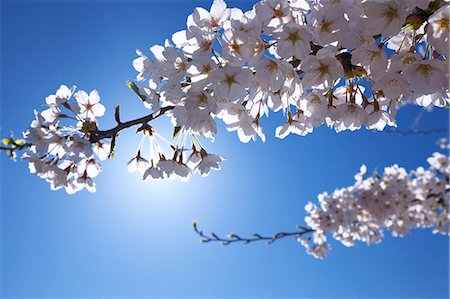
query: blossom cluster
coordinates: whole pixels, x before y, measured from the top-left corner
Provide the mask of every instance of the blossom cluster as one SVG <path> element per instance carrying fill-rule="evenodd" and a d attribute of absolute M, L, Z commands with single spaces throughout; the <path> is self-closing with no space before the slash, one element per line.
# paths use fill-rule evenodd
<path fill-rule="evenodd" d="M 197 172 L 202 176 L 208 176 L 211 170 L 220 170 L 219 163 L 225 159 L 215 154 L 208 153 L 201 144 L 198 138 L 192 134 L 185 134 L 179 131 L 178 140 L 176 146 L 155 131 L 153 127 L 149 126 L 144 129 L 142 139 L 136 154 L 128 163 L 128 171 L 131 172 L 139 171 L 145 181 L 147 178 L 158 179 L 170 179 L 172 180 L 177 178 L 184 182 L 189 180 L 193 172 Z M 143 148 L 146 138 L 149 142 L 149 153 L 148 158 L 145 158 Z M 166 157 L 164 145 L 169 149 L 171 156 Z M 187 137 L 190 137 L 190 146 L 185 146 L 188 142 Z"/>
<path fill-rule="evenodd" d="M 275 135 L 282 139 L 291 133 L 303 136 L 312 132 L 314 128 L 324 125 L 334 128 L 338 132 L 363 128 L 382 130 L 387 126 L 396 126 L 396 111 L 400 106 L 410 103 L 426 107 L 443 107 L 450 103 L 448 64 L 449 20 L 450 9 L 449 0 L 364 0 L 261 0 L 248 11 L 228 7 L 223 0 L 214 0 L 210 9 L 198 8 L 187 18 L 186 29 L 175 33 L 161 45 L 151 46 L 149 54 L 139 50 L 132 66 L 138 71 L 137 79 L 140 85 L 129 84 L 152 114 L 169 116 L 173 125 L 176 145 L 170 142 L 145 121 L 121 128 L 119 119 L 113 135 L 91 135 L 99 132 L 97 118 L 105 113 L 105 109 L 99 102 L 98 92 L 94 90 L 89 94 L 62 85 L 55 94 L 46 98 L 47 110 L 35 113 L 36 117 L 25 134 L 26 141 L 33 147 L 22 157 L 30 162 L 30 170 L 51 183 L 52 189 L 65 188 L 67 192 L 73 193 L 85 187 L 90 191 L 96 190 L 92 179 L 101 169 L 94 152 L 100 160 L 107 157 L 113 146 L 103 140 L 109 138 L 114 146 L 116 132 L 133 125 L 142 124 L 138 130 L 143 135 L 135 156 L 128 163 L 129 172 L 139 171 L 144 178 L 179 178 L 185 182 L 194 171 L 204 176 L 214 169 L 219 169 L 223 158 L 207 152 L 200 142 L 201 138 L 213 140 L 217 131 L 217 120 L 222 120 L 229 131 L 235 131 L 242 142 L 266 138 L 260 121 L 270 113 L 281 111 L 286 120 L 276 128 Z M 147 139 L 151 149 L 145 154 L 144 147 Z"/>
<path fill-rule="evenodd" d="M 430 165 L 428 169 L 420 167 L 409 173 L 397 165 L 385 168 L 382 176 L 376 173 L 372 176 L 367 176 L 367 168 L 363 165 L 359 173 L 355 175 L 355 184 L 349 187 L 335 190 L 332 194 L 323 193 L 318 196 L 319 205 L 309 202 L 304 209 L 310 214 L 305 218 L 306 224 L 314 230 L 312 236 L 302 237 L 297 240 L 306 248 L 308 253 L 318 258 L 322 258 L 328 253 L 330 246 L 327 242 L 327 233 L 346 246 L 354 246 L 357 240 L 368 244 L 379 243 L 384 236 L 383 230 L 390 231 L 393 236 L 406 236 L 412 228 L 431 228 L 433 232 L 449 235 L 450 207 L 450 161 L 449 156 L 436 152 L 426 160 Z"/>
<path fill-rule="evenodd" d="M 98 161 L 106 159 L 109 153 L 110 144 L 102 141 L 92 144 L 89 140 L 88 132 L 97 128 L 98 124 L 97 118 L 105 114 L 105 107 L 99 103 L 100 98 L 98 93 L 95 89 L 88 94 L 82 90 L 75 92 L 76 86 L 69 88 L 62 84 L 54 95 L 50 95 L 45 100 L 47 108 L 43 112 L 34 111 L 35 118 L 28 129 L 24 134 L 24 138 L 31 146 L 29 150 L 23 154 L 22 158 L 28 161 L 30 171 L 50 183 L 52 190 L 57 190 L 64 187 L 67 193 L 72 194 L 85 188 L 90 192 L 94 192 L 96 188 L 92 178 L 96 177 L 101 169 Z"/>
<path fill-rule="evenodd" d="M 187 28 L 175 33 L 161 45 L 151 46 L 149 55 L 137 49 L 138 57 L 132 63 L 138 72 L 137 81 L 149 81 L 140 87 L 140 94 L 145 106 L 156 111 L 165 106 L 175 106 L 170 116 L 174 126 L 185 128 L 184 132 L 213 139 L 217 129 L 216 120 L 221 119 L 230 131 L 236 131 L 241 142 L 265 138 L 260 119 L 272 112 L 282 111 L 286 118 L 285 122 L 276 128 L 276 137 L 283 138 L 291 133 L 304 136 L 323 124 L 339 131 L 364 128 L 382 130 L 387 126 L 396 126 L 395 118 L 398 107 L 408 103 L 424 106 L 446 106 L 450 102 L 448 66 L 449 4 L 447 0 L 392 0 L 388 1 L 370 0 L 361 1 L 353 0 L 262 0 L 245 12 L 237 8 L 228 8 L 224 0 L 214 0 L 210 10 L 198 7 L 187 19 Z"/>

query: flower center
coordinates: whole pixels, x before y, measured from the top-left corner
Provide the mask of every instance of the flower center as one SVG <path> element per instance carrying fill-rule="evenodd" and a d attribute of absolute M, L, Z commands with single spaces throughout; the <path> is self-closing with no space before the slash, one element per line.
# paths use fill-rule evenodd
<path fill-rule="evenodd" d="M 240 53 L 240 45 L 235 41 L 234 41 L 230 44 L 230 48 L 232 52 Z"/>
<path fill-rule="evenodd" d="M 208 64 L 206 65 L 204 65 L 202 69 L 202 73 L 208 73 L 212 71 L 212 67 Z"/>
<path fill-rule="evenodd" d="M 291 41 L 292 43 L 296 43 L 297 41 L 301 39 L 299 35 L 298 36 L 298 32 L 293 32 L 289 34 L 287 38 L 287 40 Z"/>
<path fill-rule="evenodd" d="M 198 103 L 200 107 L 206 107 L 207 105 L 207 99 L 208 99 L 206 95 L 203 93 L 201 93 L 198 97 L 198 101 L 199 101 Z"/>
<path fill-rule="evenodd" d="M 94 105 L 93 105 L 89 102 L 88 101 L 85 105 L 84 104 L 85 108 L 87 111 L 91 111 Z"/>
<path fill-rule="evenodd" d="M 414 63 L 416 60 L 416 58 L 411 56 L 407 57 L 405 57 L 402 59 L 402 63 L 408 65 Z"/>
<path fill-rule="evenodd" d="M 321 76 L 322 76 L 328 73 L 329 69 L 329 66 L 324 64 L 320 64 L 319 68 L 317 70 Z"/>
<path fill-rule="evenodd" d="M 392 86 L 396 87 L 399 86 L 399 83 L 397 79 L 392 79 L 389 81 L 389 85 Z"/>
<path fill-rule="evenodd" d="M 397 12 L 395 8 L 392 7 L 388 7 L 383 11 L 382 15 L 384 19 L 388 22 L 390 22 L 395 18 L 397 18 Z"/>
<path fill-rule="evenodd" d="M 234 84 L 238 82 L 236 81 L 234 76 L 226 75 L 225 78 L 224 82 L 230 87 Z"/>
<path fill-rule="evenodd" d="M 209 40 L 205 40 L 207 39 L 203 40 L 202 41 L 200 45 L 201 48 L 205 50 L 208 50 L 209 49 L 211 45 L 211 41 Z"/>
<path fill-rule="evenodd" d="M 427 64 L 421 64 L 418 69 L 419 73 L 423 76 L 427 78 L 431 76 L 433 72 L 431 66 Z"/>
<path fill-rule="evenodd" d="M 313 95 L 310 101 L 312 103 L 310 104 L 319 105 L 321 101 L 320 102 L 320 98 L 316 95 Z"/>
<path fill-rule="evenodd" d="M 273 61 L 270 61 L 268 65 L 267 64 L 267 68 L 269 72 L 273 72 L 277 71 L 278 67 L 277 63 Z"/>
<path fill-rule="evenodd" d="M 281 7 L 278 5 L 273 11 L 273 17 L 275 18 L 279 18 L 283 17 L 283 13 Z"/>
<path fill-rule="evenodd" d="M 437 24 L 440 31 L 447 31 L 448 33 L 449 29 L 449 20 L 447 19 L 441 19 L 436 22 L 436 24 Z"/>
<path fill-rule="evenodd" d="M 328 21 L 324 20 L 320 25 L 320 30 L 324 32 L 331 33 L 331 27 L 332 23 Z"/>
<path fill-rule="evenodd" d="M 185 68 L 185 64 L 183 60 L 179 58 L 178 57 L 174 64 L 175 67 L 177 71 L 180 71 L 184 69 Z"/>

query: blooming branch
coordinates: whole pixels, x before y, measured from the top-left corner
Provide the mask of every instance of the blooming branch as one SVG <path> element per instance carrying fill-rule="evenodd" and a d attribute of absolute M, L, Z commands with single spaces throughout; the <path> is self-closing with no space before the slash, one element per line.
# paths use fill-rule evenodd
<path fill-rule="evenodd" d="M 323 193 L 318 196 L 319 205 L 311 202 L 306 205 L 305 209 L 309 215 L 305 219 L 307 227 L 298 226 L 299 231 L 290 233 L 279 232 L 272 237 L 263 237 L 255 233 L 252 238 L 243 238 L 236 234 L 229 234 L 227 238 L 222 238 L 212 232 L 210 237 L 197 228 L 197 222 L 193 223 L 194 230 L 200 236 L 202 243 L 219 242 L 225 245 L 241 242 L 246 244 L 258 241 L 267 240 L 269 244 L 284 237 L 292 236 L 306 248 L 308 253 L 317 258 L 322 258 L 327 255 L 331 247 L 327 241 L 330 235 L 336 240 L 348 247 L 355 246 L 357 241 L 363 242 L 369 245 L 380 243 L 384 236 L 384 231 L 390 231 L 394 237 L 401 237 L 407 235 L 412 228 L 429 228 L 435 233 L 450 235 L 449 225 L 450 219 L 450 160 L 448 156 L 436 152 L 426 160 L 431 166 L 427 169 L 420 167 L 409 173 L 397 165 L 386 167 L 382 175 L 375 172 L 372 176 L 367 175 L 366 166 L 362 166 L 360 172 L 355 175 L 355 184 L 349 187 L 335 190 L 332 194 Z"/>

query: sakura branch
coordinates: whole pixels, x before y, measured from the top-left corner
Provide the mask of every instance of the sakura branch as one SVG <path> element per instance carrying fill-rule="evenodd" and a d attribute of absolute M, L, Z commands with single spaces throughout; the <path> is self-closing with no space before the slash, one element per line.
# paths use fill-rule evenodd
<path fill-rule="evenodd" d="M 32 144 L 27 143 L 27 141 L 23 139 L 16 139 L 11 131 L 10 137 L 2 140 L 3 146 L 0 146 L 0 150 L 5 152 L 12 160 L 15 160 L 17 156 L 16 152 L 19 151 L 26 149 L 32 146 L 30 145 Z"/>
<path fill-rule="evenodd" d="M 113 114 L 118 125 L 108 130 L 100 130 L 99 118 L 106 113 L 96 89 L 89 92 L 61 85 L 55 93 L 45 98 L 45 111 L 35 111 L 35 117 L 21 139 L 6 138 L 0 148 L 14 158 L 17 151 L 23 150 L 22 159 L 28 161 L 30 171 L 49 182 L 52 190 L 64 189 L 69 195 L 86 188 L 90 193 L 96 190 L 94 179 L 101 171 L 100 161 L 114 156 L 114 148 L 120 132 L 135 126 L 141 138 L 134 156 L 128 161 L 128 171 L 139 171 L 143 179 L 179 179 L 186 182 L 194 172 L 206 177 L 213 170 L 219 170 L 223 157 L 207 152 L 204 142 L 215 138 L 218 120 L 223 121 L 228 131 L 235 131 L 242 142 L 267 139 L 263 129 L 264 118 L 269 116 L 269 111 L 282 113 L 285 119 L 275 130 L 275 136 L 282 139 L 291 134 L 306 136 L 322 125 L 338 131 L 365 129 L 380 131 L 396 126 L 396 112 L 404 105 L 417 105 L 428 109 L 449 107 L 450 99 L 448 70 L 450 7 L 448 0 L 335 1 L 325 0 L 262 0 L 245 12 L 237 8 L 228 8 L 224 0 L 214 0 L 210 9 L 197 8 L 188 16 L 185 29 L 175 33 L 161 45 L 153 45 L 148 53 L 138 50 L 132 64 L 136 71 L 139 84 L 127 83 L 149 112 L 134 120 L 121 122 L 119 105 Z M 386 229 L 396 236 L 403 236 L 413 228 L 430 228 L 435 232 L 448 234 L 449 202 L 448 156 L 436 153 L 428 159 L 430 167 L 417 169 L 409 173 L 396 165 L 386 168 L 384 173 L 366 177 L 365 168 L 357 175 L 355 185 L 319 195 L 320 206 L 312 203 L 307 205 L 306 227 L 294 232 L 276 234 L 270 238 L 257 235 L 246 239 L 234 234 L 226 238 L 205 234 L 194 226 L 195 231 L 206 242 L 232 243 L 266 241 L 270 243 L 289 236 L 295 237 L 313 255 L 320 258 L 328 254 L 327 234 L 349 247 L 360 241 L 370 244 L 380 242 Z M 151 122 L 162 116 L 169 117 L 173 127 L 173 136 L 162 136 Z"/>
<path fill-rule="evenodd" d="M 259 241 L 268 241 L 269 244 L 286 237 L 293 237 L 306 248 L 307 252 L 317 258 L 322 258 L 327 255 L 331 247 L 328 241 L 329 236 L 348 247 L 355 246 L 358 241 L 368 244 L 377 244 L 381 242 L 384 236 L 384 231 L 390 231 L 394 237 L 401 237 L 409 234 L 410 230 L 416 228 L 429 228 L 434 233 L 450 235 L 449 227 L 450 217 L 450 161 L 448 156 L 435 152 L 427 160 L 430 165 L 428 169 L 420 167 L 413 171 L 407 173 L 405 169 L 395 165 L 385 168 L 383 174 L 375 173 L 371 176 L 367 174 L 367 168 L 363 165 L 360 170 L 355 176 L 355 185 L 335 190 L 332 194 L 323 193 L 318 196 L 319 205 L 310 202 L 306 205 L 305 209 L 309 215 L 305 217 L 306 227 L 297 227 L 299 231 L 290 233 L 280 232 L 271 237 L 263 237 L 257 233 L 250 238 L 243 238 L 233 233 L 224 239 L 213 232 L 210 236 L 197 228 L 197 222 L 193 223 L 194 231 L 200 236 L 203 243 L 218 242 L 224 245 L 235 243 L 242 243 L 247 244 Z M 448 149 L 448 143 L 444 142 L 442 147 Z"/>
<path fill-rule="evenodd" d="M 161 45 L 155 45 L 150 48 L 150 55 L 138 50 L 133 66 L 138 72 L 137 78 L 139 85 L 129 81 L 129 86 L 151 113 L 143 117 L 125 122 L 121 122 L 119 107 L 114 111 L 117 127 L 107 130 L 100 130 L 98 120 L 106 112 L 96 89 L 89 93 L 62 85 L 55 94 L 46 98 L 46 110 L 35 113 L 36 118 L 24 134 L 24 143 L 10 143 L 11 148 L 1 148 L 11 154 L 27 148 L 22 158 L 29 162 L 30 171 L 50 182 L 52 189 L 65 188 L 68 193 L 73 193 L 86 187 L 90 192 L 95 190 L 93 179 L 100 171 L 99 161 L 112 157 L 119 132 L 140 124 L 137 133 L 143 136 L 134 156 L 128 164 L 129 172 L 139 171 L 143 178 L 188 180 L 194 171 L 205 177 L 213 169 L 219 170 L 223 157 L 206 152 L 203 139 L 213 140 L 217 130 L 217 121 L 222 120 L 229 131 L 235 131 L 242 142 L 266 138 L 263 128 L 263 118 L 268 116 L 270 111 L 283 113 L 287 120 L 276 128 L 275 137 L 282 138 L 294 134 L 304 136 L 313 132 L 314 128 L 325 125 L 339 132 L 346 130 L 354 131 L 364 127 L 370 130 L 383 130 L 387 127 L 396 127 L 396 111 L 406 103 L 427 107 L 446 107 L 450 101 L 448 67 L 449 1 L 434 0 L 394 1 L 264 0 L 255 4 L 252 10 L 245 12 L 237 8 L 228 8 L 224 0 L 215 0 L 209 11 L 198 7 L 187 19 L 187 28 L 175 33 Z M 163 115 L 169 117 L 174 128 L 172 138 L 162 136 L 149 122 Z"/>

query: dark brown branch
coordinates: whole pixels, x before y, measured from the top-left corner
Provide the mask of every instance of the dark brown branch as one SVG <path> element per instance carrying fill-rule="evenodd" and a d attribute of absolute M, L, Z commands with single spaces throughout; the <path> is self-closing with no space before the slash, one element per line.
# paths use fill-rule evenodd
<path fill-rule="evenodd" d="M 241 243 L 248 244 L 253 242 L 262 241 L 267 241 L 267 244 L 271 244 L 278 240 L 288 237 L 293 237 L 298 238 L 308 233 L 314 232 L 314 230 L 306 228 L 301 226 L 296 226 L 299 231 L 295 232 L 280 232 L 270 237 L 260 235 L 255 233 L 249 238 L 245 238 L 233 233 L 230 233 L 227 238 L 219 237 L 216 233 L 211 233 L 211 237 L 203 232 L 203 230 L 198 230 L 197 222 L 194 221 L 193 224 L 194 232 L 201 237 L 201 243 L 218 242 L 224 245 L 229 245 L 233 243 Z"/>
<path fill-rule="evenodd" d="M 133 120 L 123 123 L 119 121 L 116 127 L 108 130 L 100 131 L 102 130 L 96 131 L 91 131 L 89 140 L 91 143 L 95 143 L 103 139 L 108 138 L 113 138 L 122 130 L 140 124 L 144 125 L 153 120 L 163 115 L 167 112 L 174 109 L 174 106 L 168 106 L 162 108 L 157 114 L 153 113 L 149 115 Z M 118 120 L 118 117 L 115 118 Z"/>

